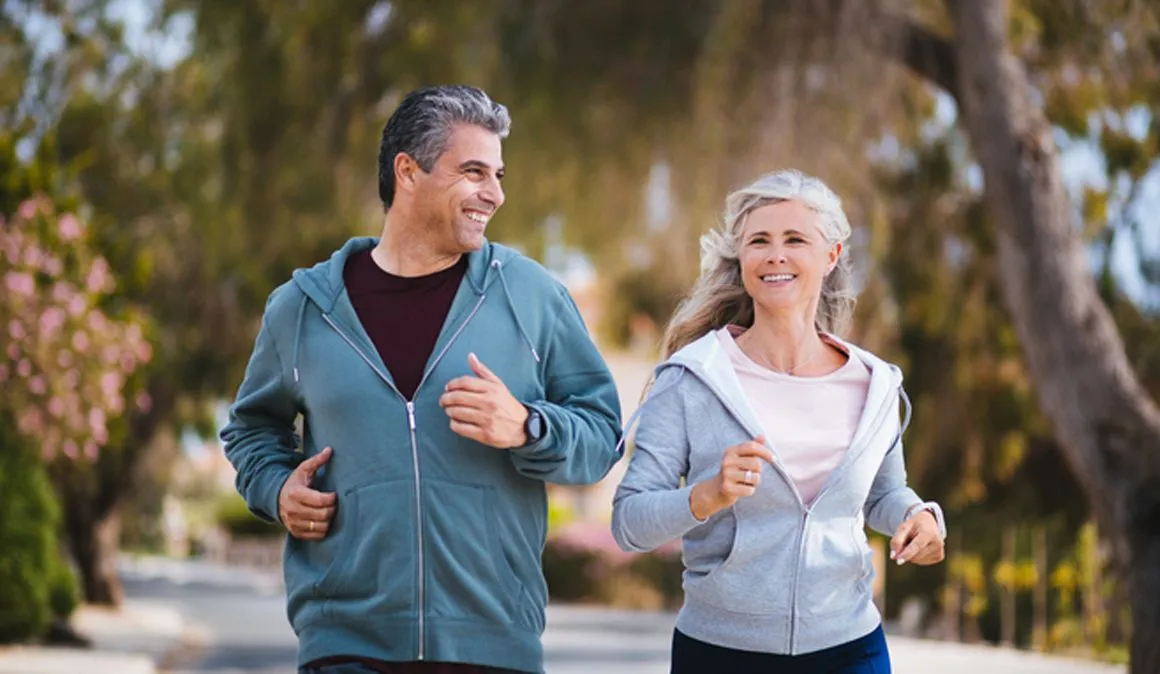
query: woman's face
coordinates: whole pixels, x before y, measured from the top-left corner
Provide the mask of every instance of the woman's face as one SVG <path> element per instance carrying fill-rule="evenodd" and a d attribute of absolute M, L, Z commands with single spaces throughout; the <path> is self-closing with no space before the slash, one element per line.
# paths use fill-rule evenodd
<path fill-rule="evenodd" d="M 741 238 L 740 261 L 742 281 L 746 291 L 755 303 L 757 311 L 777 315 L 798 315 L 808 312 L 810 320 L 814 318 L 823 280 L 839 259 L 843 244 L 828 242 L 820 226 L 818 214 L 800 202 L 789 200 L 761 206 L 749 213 Z"/>

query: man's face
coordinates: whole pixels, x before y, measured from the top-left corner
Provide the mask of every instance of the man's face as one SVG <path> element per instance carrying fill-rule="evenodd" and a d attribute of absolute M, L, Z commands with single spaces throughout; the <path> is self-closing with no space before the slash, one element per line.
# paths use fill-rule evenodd
<path fill-rule="evenodd" d="M 461 124 L 454 127 L 446 148 L 429 173 L 417 172 L 414 195 L 416 210 L 440 246 L 448 253 L 461 254 L 481 249 L 487 223 L 505 200 L 501 182 L 504 172 L 500 137 L 477 125 Z"/>

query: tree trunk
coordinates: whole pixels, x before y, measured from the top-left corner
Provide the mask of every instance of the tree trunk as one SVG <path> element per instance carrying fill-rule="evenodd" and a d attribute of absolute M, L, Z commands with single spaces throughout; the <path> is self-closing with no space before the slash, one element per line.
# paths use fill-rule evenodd
<path fill-rule="evenodd" d="M 66 542 L 80 575 L 83 600 L 88 603 L 102 605 L 120 605 L 123 594 L 116 566 L 121 532 L 120 506 L 126 494 L 131 493 L 139 476 L 141 462 L 153 444 L 155 434 L 164 430 L 176 404 L 176 394 L 161 373 L 152 379 L 148 388 L 152 402 L 148 409 L 136 411 L 129 420 L 128 431 L 120 446 L 102 452 L 95 465 L 81 469 L 71 464 L 58 464 L 53 479 L 62 505 Z"/>
<path fill-rule="evenodd" d="M 1015 580 L 1017 561 L 1016 541 L 1017 531 L 1015 527 L 1009 526 L 1004 530 L 1002 559 L 1003 563 L 1010 565 L 1011 575 L 1001 587 L 1000 606 L 1000 614 L 1001 618 L 1000 629 L 1001 635 L 1000 644 L 1011 648 L 1015 645 L 1016 623 L 1016 587 Z"/>
<path fill-rule="evenodd" d="M 115 510 L 100 521 L 96 521 L 85 513 L 71 507 L 65 515 L 73 557 L 76 564 L 85 601 L 92 604 L 114 606 L 123 601 L 123 591 L 119 575 L 116 568 L 120 533 L 120 515 Z"/>
<path fill-rule="evenodd" d="M 1049 578 L 1050 570 L 1047 559 L 1047 550 L 1046 529 L 1041 525 L 1037 525 L 1034 530 L 1033 539 L 1033 550 L 1035 569 L 1035 583 L 1033 599 L 1033 618 L 1032 645 L 1035 650 L 1047 651 Z"/>
<path fill-rule="evenodd" d="M 1133 631 L 1131 672 L 1160 672 L 1160 503 L 1160 411 L 1140 385 L 1131 368 L 1113 320 L 1100 298 L 1085 260 L 1062 179 L 1051 126 L 1034 98 L 1026 74 L 1007 46 L 1007 4 L 1002 0 L 947 0 L 956 33 L 953 49 L 958 75 L 957 97 L 963 122 L 984 176 L 986 204 L 995 226 L 1005 301 L 1019 336 L 1040 404 L 1051 422 L 1067 463 L 1087 492 L 1103 530 L 1109 533 L 1132 584 Z"/>
<path fill-rule="evenodd" d="M 952 570 L 948 575 L 947 586 L 944 590 L 942 637 L 945 640 L 962 642 L 962 632 L 961 628 L 963 584 L 961 573 L 954 572 L 954 565 L 959 562 L 961 554 L 960 536 L 957 528 L 950 532 L 946 541 L 946 559 Z"/>

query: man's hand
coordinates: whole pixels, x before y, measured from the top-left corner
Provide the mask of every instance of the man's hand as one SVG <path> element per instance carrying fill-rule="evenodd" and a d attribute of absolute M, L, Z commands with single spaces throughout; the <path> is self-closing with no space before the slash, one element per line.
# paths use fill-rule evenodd
<path fill-rule="evenodd" d="M 911 562 L 918 565 L 931 565 L 943 561 L 945 554 L 945 546 L 934 515 L 928 510 L 923 509 L 900 525 L 890 543 L 891 550 L 890 557 L 900 565 L 906 562 Z"/>
<path fill-rule="evenodd" d="M 294 471 L 283 486 L 278 499 L 279 518 L 291 535 L 300 540 L 317 541 L 325 538 L 331 520 L 335 512 L 336 494 L 332 492 L 321 492 L 310 488 L 317 470 L 329 460 L 334 451 L 328 446 L 318 454 L 302 462 Z"/>
<path fill-rule="evenodd" d="M 507 449 L 524 445 L 527 441 L 525 425 L 528 415 L 527 408 L 511 395 L 504 383 L 473 354 L 469 354 L 469 365 L 476 376 L 465 376 L 454 379 L 448 383 L 440 402 L 450 420 L 450 429 L 462 436 L 499 449 Z"/>

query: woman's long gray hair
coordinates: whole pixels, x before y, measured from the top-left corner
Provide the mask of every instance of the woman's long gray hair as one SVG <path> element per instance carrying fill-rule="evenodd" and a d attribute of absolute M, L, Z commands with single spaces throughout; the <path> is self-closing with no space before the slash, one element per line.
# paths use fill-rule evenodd
<path fill-rule="evenodd" d="M 750 327 L 754 319 L 754 302 L 743 287 L 739 257 L 742 236 L 748 214 L 762 206 L 788 200 L 798 201 L 818 214 L 822 232 L 829 243 L 844 242 L 851 235 L 851 228 L 837 195 L 820 180 L 796 170 L 782 170 L 762 176 L 748 186 L 729 195 L 722 224 L 701 237 L 701 273 L 690 293 L 677 308 L 665 331 L 662 347 L 663 358 L 667 358 L 681 348 L 711 331 L 732 324 Z M 855 297 L 852 287 L 852 273 L 849 256 L 844 253 L 823 282 L 815 321 L 819 330 L 836 334 L 845 330 L 853 312 Z"/>

